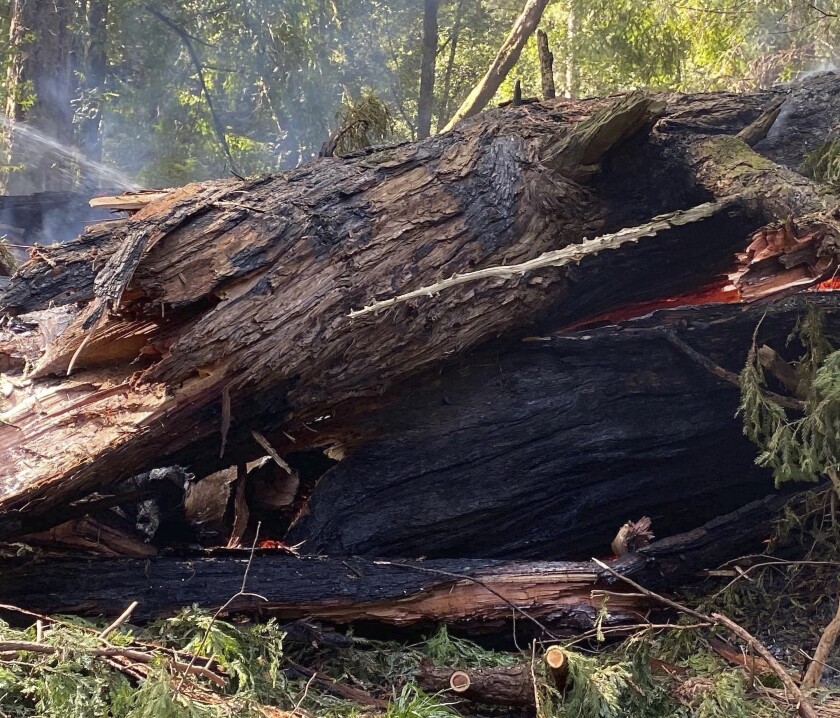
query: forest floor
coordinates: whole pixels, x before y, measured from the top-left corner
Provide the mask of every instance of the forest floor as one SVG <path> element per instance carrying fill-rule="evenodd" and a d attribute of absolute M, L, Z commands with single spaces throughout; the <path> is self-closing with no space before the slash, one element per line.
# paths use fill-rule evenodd
<path fill-rule="evenodd" d="M 339 630 L 302 622 L 287 625 L 191 610 L 141 627 L 131 625 L 129 616 L 109 626 L 76 618 L 41 616 L 6 610 L 7 623 L 0 624 L 0 716 L 124 716 L 132 718 L 246 715 L 284 717 L 381 715 L 390 718 L 437 718 L 445 716 L 599 716 L 603 718 L 674 716 L 720 717 L 793 715 L 795 710 L 777 677 L 766 671 L 766 663 L 718 628 L 698 627 L 695 618 L 670 616 L 671 625 L 643 623 L 619 640 L 607 628 L 558 642 L 568 660 L 568 681 L 561 692 L 542 661 L 547 643 L 532 640 L 526 621 L 520 621 L 504 634 L 470 640 L 442 627 L 390 629 L 369 625 Z M 780 519 L 764 555 L 743 557 L 684 589 L 675 599 L 707 614 L 722 612 L 754 634 L 797 679 L 837 605 L 840 523 L 831 491 L 816 491 L 794 511 L 788 509 Z M 535 700 L 526 706 L 502 707 L 464 701 L 450 691 L 422 691 L 422 673 L 432 667 L 467 670 L 527 665 Z M 840 716 L 840 670 L 827 666 L 821 687 L 810 695 L 820 716 Z M 837 650 L 827 665 L 840 666 Z"/>

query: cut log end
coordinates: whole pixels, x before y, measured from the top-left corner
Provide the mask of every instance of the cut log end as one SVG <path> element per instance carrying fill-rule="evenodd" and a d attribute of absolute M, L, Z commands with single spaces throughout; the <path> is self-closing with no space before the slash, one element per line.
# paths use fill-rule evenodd
<path fill-rule="evenodd" d="M 451 675 L 449 681 L 449 686 L 451 690 L 457 693 L 464 693 L 469 689 L 472 683 L 470 676 L 464 671 L 456 670 Z"/>

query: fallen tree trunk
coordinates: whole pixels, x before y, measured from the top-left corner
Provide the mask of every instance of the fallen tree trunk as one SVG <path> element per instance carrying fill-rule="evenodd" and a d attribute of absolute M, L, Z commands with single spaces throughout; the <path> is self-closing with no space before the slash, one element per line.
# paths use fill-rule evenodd
<path fill-rule="evenodd" d="M 490 113 L 440 137 L 341 160 L 327 159 L 282 175 L 254 180 L 203 183 L 178 190 L 150 204 L 122 224 L 95 228 L 78 244 L 42 250 L 14 279 L 1 304 L 10 314 L 24 314 L 67 302 L 82 303 L 80 314 L 41 354 L 11 329 L 3 339 L 10 383 L 0 429 L 0 503 L 5 535 L 18 534 L 33 517 L 43 521 L 56 508 L 151 466 L 175 460 L 202 474 L 258 457 L 266 451 L 252 432 L 264 435 L 280 457 L 292 450 L 339 444 L 352 453 L 360 418 L 398 399 L 410 381 L 487 342 L 553 331 L 630 302 L 669 298 L 734 273 L 736 300 L 760 300 L 813 285 L 836 269 L 831 243 L 837 234 L 830 216 L 802 216 L 794 240 L 774 226 L 765 231 L 763 248 L 748 251 L 756 230 L 783 207 L 814 214 L 836 202 L 808 180 L 754 153 L 735 135 L 778 104 L 778 91 L 746 96 L 730 95 L 659 99 L 635 94 L 616 100 L 558 101 Z M 658 184 L 643 203 L 615 199 L 621 187 Z M 21 379 L 26 361 L 35 367 Z"/>
<path fill-rule="evenodd" d="M 292 619 L 304 617 L 341 623 L 368 620 L 400 625 L 433 622 L 456 624 L 472 631 L 495 631 L 512 619 L 538 633 L 546 629 L 568 633 L 591 628 L 605 600 L 608 611 L 605 626 L 642 622 L 650 606 L 634 594 L 622 595 L 623 587 L 592 562 L 543 562 L 529 563 L 476 559 L 413 561 L 366 560 L 361 558 L 300 557 L 259 550 L 249 559 L 246 550 L 208 558 L 178 558 L 78 560 L 56 558 L 40 560 L 6 558 L 2 563 L 3 582 L 0 586 L 0 602 L 44 613 L 118 614 L 130 599 L 140 602 L 132 617 L 143 620 L 195 604 L 212 610 L 228 603 L 228 613 L 254 613 Z M 673 586 L 705 567 L 718 565 L 726 559 L 760 545 L 784 500 L 773 495 L 711 522 L 700 529 L 659 541 L 612 563 L 616 570 L 653 586 Z M 607 599 L 597 589 L 611 591 Z"/>

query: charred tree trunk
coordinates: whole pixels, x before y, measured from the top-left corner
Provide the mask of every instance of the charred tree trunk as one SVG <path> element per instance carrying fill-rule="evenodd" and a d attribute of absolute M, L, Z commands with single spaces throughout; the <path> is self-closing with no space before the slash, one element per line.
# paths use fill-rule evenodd
<path fill-rule="evenodd" d="M 541 72 L 542 94 L 544 99 L 554 99 L 556 95 L 553 70 L 554 56 L 550 49 L 547 34 L 542 30 L 537 30 L 537 35 L 539 56 Z"/>
<path fill-rule="evenodd" d="M 623 585 L 593 562 L 553 562 L 527 563 L 472 559 L 401 561 L 299 557 L 258 550 L 249 563 L 246 588 L 248 593 L 229 605 L 229 613 L 254 613 L 292 619 L 304 617 L 342 623 L 369 619 L 398 626 L 437 621 L 457 625 L 475 632 L 497 631 L 512 619 L 538 635 L 546 629 L 566 634 L 591 628 L 605 597 L 597 591 L 609 589 L 609 616 L 604 625 L 635 623 L 652 608 L 647 598 L 623 593 Z M 215 557 L 84 560 L 61 558 L 3 560 L 0 602 L 46 613 L 79 613 L 89 615 L 112 615 L 123 610 L 127 598 L 140 602 L 132 617 L 140 621 L 194 604 L 211 609 L 221 606 L 240 591 L 250 552 L 241 551 Z M 718 566 L 723 559 L 759 546 L 784 501 L 776 495 L 754 503 L 692 532 L 657 542 L 612 563 L 615 570 L 656 587 L 672 587 L 705 566 Z"/>
<path fill-rule="evenodd" d="M 356 422 L 359 446 L 321 478 L 286 538 L 309 552 L 335 555 L 584 559 L 604 552 L 624 521 L 650 516 L 657 537 L 680 533 L 764 495 L 773 478 L 755 465 L 755 446 L 743 436 L 737 415 L 739 387 L 708 370 L 689 352 L 698 347 L 705 357 L 735 378 L 746 360 L 754 329 L 762 319 L 760 341 L 779 347 L 808 304 L 800 297 L 770 308 L 721 305 L 664 310 L 646 318 L 622 322 L 620 331 L 606 327 L 558 335 L 537 336 L 517 345 L 497 344 L 405 386 L 405 398 Z M 831 336 L 840 336 L 840 327 L 832 319 Z M 719 455 L 727 456 L 727 470 L 720 470 Z M 719 231 L 709 224 L 704 230 L 712 235 Z"/>
<path fill-rule="evenodd" d="M 39 333 L 13 324 L 1 339 L 10 379 L 0 430 L 0 505 L 7 534 L 48 518 L 51 511 L 151 466 L 180 461 L 201 475 L 264 456 L 268 442 L 281 461 L 288 452 L 331 447 L 349 462 L 375 440 L 390 438 L 378 412 L 478 347 L 517 346 L 526 337 L 547 337 L 560 362 L 576 362 L 591 333 L 580 323 L 632 303 L 639 314 L 682 293 L 686 304 L 705 304 L 722 293 L 735 308 L 807 288 L 835 272 L 836 221 L 824 213 L 837 199 L 800 175 L 753 151 L 736 135 L 778 104 L 779 91 L 754 94 L 660 98 L 635 93 L 619 99 L 540 103 L 491 112 L 442 135 L 418 143 L 323 160 L 284 174 L 252 180 L 207 182 L 176 190 L 141 209 L 127 222 L 94 227 L 77 243 L 43 250 L 18 273 L 2 300 L 6 311 L 15 315 L 78 302 L 82 308 L 59 337 L 39 347 Z M 709 415 L 714 420 L 730 411 L 735 394 L 708 370 L 680 375 L 695 353 L 710 354 L 731 374 L 739 369 L 731 337 L 716 326 L 706 334 L 675 327 L 676 338 L 690 347 L 675 353 L 657 339 L 639 353 L 667 353 L 658 370 L 681 393 L 695 379 L 727 399 Z M 809 117 L 797 104 L 819 89 L 829 115 L 840 116 L 836 78 L 828 75 L 791 92 L 785 151 L 801 157 L 812 142 L 832 131 L 828 120 L 816 119 L 806 134 L 795 129 Z M 624 384 L 618 403 L 635 392 L 643 360 L 622 375 L 618 353 L 612 369 Z M 560 382 L 556 388 L 558 410 L 585 398 Z M 529 480 L 530 466 L 511 464 L 507 484 Z M 590 422 L 602 422 L 609 438 L 611 404 L 605 401 Z M 561 469 L 575 491 L 574 458 Z M 749 341 L 752 317 L 744 313 L 743 339 Z M 714 341 L 728 341 L 728 351 L 715 354 Z M 798 226 L 776 223 L 793 213 Z M 360 430 L 369 417 L 373 435 Z"/>

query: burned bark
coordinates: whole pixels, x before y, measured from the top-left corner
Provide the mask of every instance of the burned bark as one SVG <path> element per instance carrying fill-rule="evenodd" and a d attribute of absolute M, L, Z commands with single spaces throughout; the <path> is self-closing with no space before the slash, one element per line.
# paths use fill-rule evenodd
<path fill-rule="evenodd" d="M 553 69 L 554 56 L 550 49 L 547 34 L 542 30 L 537 30 L 537 37 L 541 74 L 542 95 L 543 99 L 550 100 L 556 97 Z"/>
<path fill-rule="evenodd" d="M 367 619 L 399 626 L 441 621 L 480 632 L 497 630 L 513 618 L 538 634 L 546 627 L 565 633 L 590 629 L 605 598 L 596 591 L 610 589 L 608 626 L 638 622 L 651 606 L 636 594 L 621 595 L 622 586 L 593 562 L 546 562 L 528 563 L 478 559 L 411 561 L 366 560 L 359 558 L 296 557 L 282 552 L 257 550 L 250 560 L 247 550 L 213 557 L 91 560 L 18 558 L 3 560 L 0 602 L 46 613 L 114 614 L 122 611 L 128 598 L 140 602 L 132 615 L 136 621 L 174 612 L 184 606 L 219 607 L 240 591 L 247 565 L 247 594 L 230 603 L 229 612 L 271 615 L 291 619 L 304 617 L 342 623 Z M 718 565 L 722 559 L 761 543 L 784 500 L 772 495 L 691 532 L 656 542 L 611 564 L 616 570 L 653 586 L 672 586 L 704 567 Z"/>
<path fill-rule="evenodd" d="M 659 538 L 696 526 L 764 494 L 772 480 L 768 471 L 755 467 L 755 447 L 742 434 L 737 414 L 739 387 L 715 375 L 668 339 L 676 336 L 735 377 L 746 360 L 756 326 L 761 320 L 760 341 L 782 348 L 791 327 L 814 298 L 796 297 L 776 306 L 744 309 L 736 304 L 667 309 L 611 327 L 530 338 L 524 342 L 493 347 L 452 364 L 438 374 L 417 379 L 398 402 L 360 419 L 355 428 L 361 434 L 360 447 L 323 476 L 287 537 L 311 553 L 380 556 L 563 558 L 580 559 L 606 552 L 617 530 L 626 521 L 649 515 Z M 835 337 L 840 329 L 833 295 L 822 297 L 832 317 L 829 332 Z M 725 471 L 720 467 L 720 455 L 728 457 Z"/>
<path fill-rule="evenodd" d="M 150 203 L 125 222 L 93 229 L 80 243 L 42 250 L 17 276 L 2 301 L 7 313 L 21 314 L 70 301 L 82 303 L 78 318 L 39 356 L 27 355 L 33 366 L 25 382 L 14 376 L 0 430 L 0 506 L 8 530 L 152 465 L 179 461 L 207 473 L 259 457 L 265 452 L 252 433 L 258 430 L 281 456 L 290 450 L 340 445 L 349 457 L 368 438 L 355 431 L 363 418 L 398 399 L 414 379 L 435 371 L 481 345 L 547 334 L 626 303 L 667 299 L 736 270 L 735 294 L 748 285 L 752 301 L 813 285 L 836 268 L 830 249 L 836 233 L 830 217 L 803 216 L 795 230 L 766 229 L 760 250 L 752 233 L 782 209 L 815 212 L 835 201 L 804 178 L 761 157 L 735 136 L 779 98 L 776 91 L 747 96 L 675 97 L 665 107 L 654 97 L 542 103 L 488 113 L 446 134 L 417 143 L 324 160 L 275 177 L 195 184 Z M 662 184 L 662 176 L 674 187 L 653 192 L 647 204 L 616 200 L 618 187 Z M 18 366 L 19 337 L 6 335 L 10 364 Z"/>

